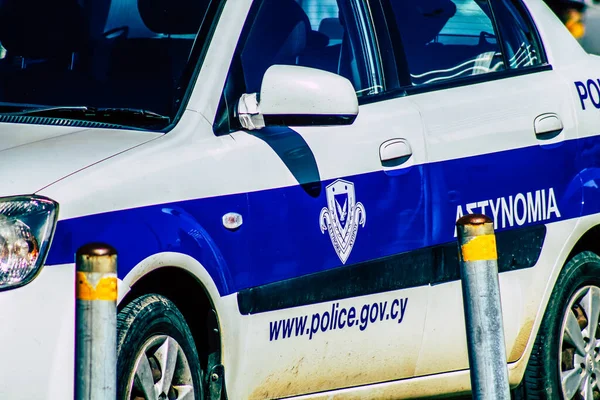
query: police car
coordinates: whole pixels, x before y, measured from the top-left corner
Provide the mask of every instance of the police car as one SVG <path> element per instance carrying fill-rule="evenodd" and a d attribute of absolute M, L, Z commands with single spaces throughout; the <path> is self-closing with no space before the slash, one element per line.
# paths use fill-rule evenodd
<path fill-rule="evenodd" d="M 0 345 L 0 397 L 18 399 L 68 399 L 73 397 L 75 312 L 74 253 L 83 245 L 103 241 L 118 250 L 118 399 L 385 399 L 468 394 L 471 389 L 454 221 L 471 212 L 491 216 L 496 227 L 509 382 L 517 395 L 527 398 L 597 399 L 600 375 L 600 59 L 587 54 L 541 0 L 0 0 Z"/>

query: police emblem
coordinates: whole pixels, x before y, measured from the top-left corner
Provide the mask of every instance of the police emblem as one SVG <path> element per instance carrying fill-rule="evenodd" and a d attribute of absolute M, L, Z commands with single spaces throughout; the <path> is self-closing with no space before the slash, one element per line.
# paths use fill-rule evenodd
<path fill-rule="evenodd" d="M 364 227 L 366 222 L 366 210 L 361 202 L 356 203 L 354 184 L 344 180 L 338 180 L 327 186 L 326 191 L 327 201 L 328 207 L 323 208 L 320 214 L 319 220 L 321 232 L 324 234 L 327 229 L 334 248 L 343 264 L 345 264 L 353 248 L 357 236 L 359 225 Z"/>

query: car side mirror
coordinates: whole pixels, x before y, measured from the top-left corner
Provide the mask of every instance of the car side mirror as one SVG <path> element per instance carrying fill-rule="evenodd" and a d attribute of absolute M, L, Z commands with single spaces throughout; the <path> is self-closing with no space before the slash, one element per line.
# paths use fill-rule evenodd
<path fill-rule="evenodd" d="M 358 101 L 354 88 L 348 79 L 326 71 L 306 67 L 283 65 L 274 65 L 269 68 L 264 75 L 260 93 L 243 94 L 238 103 L 238 117 L 243 128 L 250 130 L 260 129 L 266 126 L 285 126 L 350 125 L 354 122 L 359 112 Z"/>

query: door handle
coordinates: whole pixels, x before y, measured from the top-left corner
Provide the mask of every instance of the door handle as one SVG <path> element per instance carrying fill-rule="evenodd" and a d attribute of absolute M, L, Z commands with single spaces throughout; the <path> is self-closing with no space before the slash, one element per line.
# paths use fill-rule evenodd
<path fill-rule="evenodd" d="M 534 128 L 537 139 L 542 140 L 549 140 L 554 138 L 562 132 L 564 128 L 561 120 L 559 116 L 555 113 L 545 113 L 535 118 L 534 124 Z"/>
<path fill-rule="evenodd" d="M 380 156 L 381 162 L 384 167 L 396 167 L 406 163 L 412 156 L 412 150 L 410 145 L 406 139 L 392 139 L 383 143 L 380 147 Z"/>

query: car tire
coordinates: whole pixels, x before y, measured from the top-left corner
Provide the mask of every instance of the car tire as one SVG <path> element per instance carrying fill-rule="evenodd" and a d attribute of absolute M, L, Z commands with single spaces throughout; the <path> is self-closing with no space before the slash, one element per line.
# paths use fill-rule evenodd
<path fill-rule="evenodd" d="M 522 387 L 524 399 L 594 399 L 600 396 L 596 382 L 600 377 L 599 347 L 600 345 L 598 323 L 600 312 L 600 256 L 588 251 L 578 254 L 570 259 L 559 276 L 548 303 L 544 317 L 535 341 L 525 374 Z"/>
<path fill-rule="evenodd" d="M 129 303 L 119 312 L 117 320 L 117 352 L 118 356 L 117 369 L 117 396 L 118 400 L 161 399 L 188 399 L 203 400 L 202 372 L 193 338 L 185 319 L 174 304 L 163 296 L 152 294 L 142 296 Z"/>

